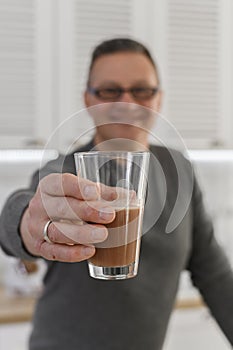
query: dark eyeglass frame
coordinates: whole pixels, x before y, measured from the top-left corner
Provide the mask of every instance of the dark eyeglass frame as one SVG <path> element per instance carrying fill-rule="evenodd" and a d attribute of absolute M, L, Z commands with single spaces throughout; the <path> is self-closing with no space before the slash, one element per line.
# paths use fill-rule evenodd
<path fill-rule="evenodd" d="M 128 92 L 132 95 L 134 99 L 140 101 L 147 100 L 153 97 L 158 93 L 159 89 L 159 87 L 134 87 L 126 89 L 120 88 L 96 88 L 89 86 L 88 85 L 87 90 L 90 94 L 91 94 L 104 101 L 115 101 L 121 98 L 122 94 L 126 92 Z M 103 94 L 100 93 L 104 91 L 111 91 L 117 94 L 114 96 L 108 97 L 101 95 Z M 140 96 L 137 94 L 139 91 L 143 92 L 141 91 L 145 90 L 151 93 L 146 96 Z"/>

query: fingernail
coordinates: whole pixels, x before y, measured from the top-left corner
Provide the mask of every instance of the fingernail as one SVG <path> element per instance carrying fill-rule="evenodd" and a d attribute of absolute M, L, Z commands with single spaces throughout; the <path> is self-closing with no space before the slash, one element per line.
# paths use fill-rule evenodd
<path fill-rule="evenodd" d="M 96 186 L 92 185 L 88 185 L 84 187 L 84 194 L 86 199 L 92 199 L 97 197 L 97 190 Z"/>
<path fill-rule="evenodd" d="M 104 220 L 109 220 L 113 219 L 114 214 L 114 210 L 110 207 L 103 207 L 105 208 L 101 208 L 99 213 L 99 217 Z"/>
<path fill-rule="evenodd" d="M 96 228 L 92 230 L 92 236 L 93 240 L 98 240 L 102 241 L 102 240 L 106 239 L 107 235 L 107 233 L 106 229 L 98 228 Z"/>
<path fill-rule="evenodd" d="M 86 256 L 92 256 L 94 254 L 95 250 L 95 248 L 91 246 L 86 246 L 84 247 L 83 248 L 83 255 Z"/>

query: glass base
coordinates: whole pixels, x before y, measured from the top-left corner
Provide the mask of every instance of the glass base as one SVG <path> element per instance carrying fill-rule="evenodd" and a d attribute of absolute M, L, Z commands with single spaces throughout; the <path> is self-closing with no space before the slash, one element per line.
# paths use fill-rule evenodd
<path fill-rule="evenodd" d="M 138 263 L 135 262 L 125 266 L 105 267 L 98 266 L 91 264 L 93 263 L 88 262 L 89 272 L 90 276 L 97 279 L 110 280 L 120 280 L 132 278 L 136 276 L 137 275 Z"/>

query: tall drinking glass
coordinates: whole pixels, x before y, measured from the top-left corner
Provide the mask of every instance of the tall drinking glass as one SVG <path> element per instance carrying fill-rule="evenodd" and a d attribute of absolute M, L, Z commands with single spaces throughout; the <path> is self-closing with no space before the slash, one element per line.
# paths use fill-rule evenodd
<path fill-rule="evenodd" d="M 88 264 L 90 276 L 100 279 L 111 280 L 126 279 L 131 278 L 137 275 L 142 231 L 142 225 L 145 197 L 147 186 L 147 177 L 149 165 L 149 152 L 141 151 L 134 151 L 130 152 L 122 151 L 93 151 L 87 152 L 74 153 L 76 169 L 78 176 L 90 180 L 99 184 L 100 192 L 99 200 L 106 201 L 107 205 L 113 207 L 115 211 L 115 219 L 110 223 L 105 225 L 108 230 L 108 237 L 104 242 L 96 244 L 96 252 L 94 256 L 88 260 Z M 107 202 L 101 195 L 101 188 L 104 185 L 114 187 L 115 196 L 113 200 Z"/>

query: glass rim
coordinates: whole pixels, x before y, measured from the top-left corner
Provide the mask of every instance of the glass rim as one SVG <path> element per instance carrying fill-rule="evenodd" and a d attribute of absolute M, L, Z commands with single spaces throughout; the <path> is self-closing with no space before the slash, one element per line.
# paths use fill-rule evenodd
<path fill-rule="evenodd" d="M 117 151 L 88 151 L 76 152 L 75 151 L 74 156 L 79 156 L 77 155 L 84 156 L 90 156 L 101 155 L 105 156 L 110 155 L 108 156 L 114 155 L 112 156 L 121 155 L 128 155 L 130 154 L 135 155 L 150 154 L 150 151 L 119 151 L 115 150 Z"/>

